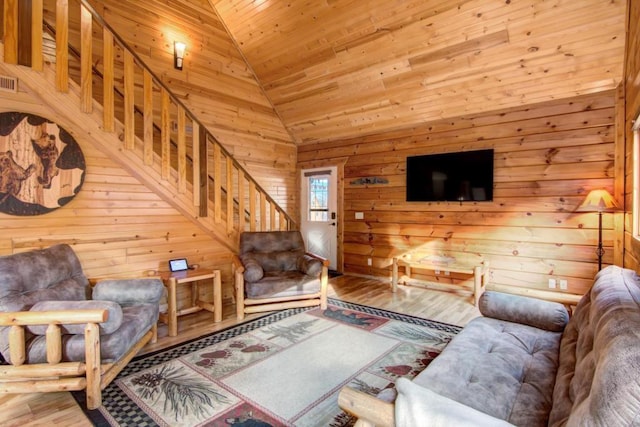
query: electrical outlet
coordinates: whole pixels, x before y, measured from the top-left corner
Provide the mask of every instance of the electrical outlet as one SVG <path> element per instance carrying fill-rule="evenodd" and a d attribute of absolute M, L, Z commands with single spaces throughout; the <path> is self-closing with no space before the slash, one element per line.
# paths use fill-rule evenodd
<path fill-rule="evenodd" d="M 368 258 L 367 260 L 367 264 L 368 266 L 372 266 L 372 258 Z"/>
<path fill-rule="evenodd" d="M 356 220 L 360 220 L 364 219 L 364 213 L 362 212 L 355 212 L 355 218 Z"/>
<path fill-rule="evenodd" d="M 444 274 L 445 276 L 449 276 L 450 274 L 450 272 L 449 271 L 445 271 Z"/>
<path fill-rule="evenodd" d="M 548 285 L 549 289 L 555 289 L 556 287 L 556 279 L 550 278 L 548 281 Z"/>
<path fill-rule="evenodd" d="M 567 290 L 568 285 L 568 281 L 564 279 L 560 279 L 559 284 L 561 290 Z"/>
<path fill-rule="evenodd" d="M 439 275 L 440 274 L 440 270 L 436 270 L 438 269 L 434 270 L 435 274 L 435 275 Z"/>

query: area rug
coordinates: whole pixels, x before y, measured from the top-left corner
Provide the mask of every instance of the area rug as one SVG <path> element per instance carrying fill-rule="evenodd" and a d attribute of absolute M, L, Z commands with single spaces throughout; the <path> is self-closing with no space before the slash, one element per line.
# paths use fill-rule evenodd
<path fill-rule="evenodd" d="M 356 304 L 330 299 L 327 311 L 317 308 L 295 309 L 276 312 L 179 346 L 135 359 L 120 374 L 103 392 L 103 408 L 87 412 L 95 425 L 130 426 L 315 426 L 352 426 L 356 419 L 342 412 L 337 403 L 338 393 L 345 384 L 372 394 L 392 386 L 398 377 L 414 377 L 429 364 L 460 329 L 455 326 Z M 76 396 L 80 404 L 83 396 Z"/>

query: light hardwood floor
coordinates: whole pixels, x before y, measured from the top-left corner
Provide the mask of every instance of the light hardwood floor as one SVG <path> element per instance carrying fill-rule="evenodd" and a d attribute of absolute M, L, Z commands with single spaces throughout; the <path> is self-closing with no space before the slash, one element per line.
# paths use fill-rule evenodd
<path fill-rule="evenodd" d="M 329 280 L 329 296 L 343 300 L 439 321 L 463 326 L 471 319 L 480 315 L 479 311 L 474 307 L 469 293 L 462 293 L 431 290 L 415 287 L 399 286 L 397 293 L 392 293 L 388 281 L 352 276 L 341 276 Z M 28 426 L 41 425 L 75 427 L 91 426 L 92 424 L 85 416 L 68 392 L 12 395 L 0 395 L 0 426 Z M 156 344 L 145 347 L 144 352 L 149 352 L 172 346 L 234 325 L 238 323 L 235 317 L 235 307 L 230 304 L 223 306 L 223 321 L 217 324 L 212 323 L 212 313 L 203 312 L 179 318 L 179 333 L 177 337 L 168 337 L 166 325 L 159 326 L 159 339 Z M 247 316 L 247 321 L 262 314 Z"/>

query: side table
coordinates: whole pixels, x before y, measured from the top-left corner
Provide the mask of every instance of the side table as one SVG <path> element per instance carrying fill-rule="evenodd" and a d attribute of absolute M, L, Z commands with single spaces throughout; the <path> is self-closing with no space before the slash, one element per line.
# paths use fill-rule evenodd
<path fill-rule="evenodd" d="M 177 335 L 177 318 L 180 316 L 197 312 L 202 310 L 206 310 L 214 313 L 214 322 L 220 322 L 222 319 L 222 302 L 221 277 L 220 270 L 198 269 L 175 272 L 170 272 L 162 273 L 161 277 L 168 292 L 168 313 L 160 315 L 161 320 L 168 324 L 169 332 L 169 336 L 173 337 Z M 191 283 L 192 287 L 191 292 L 191 306 L 178 310 L 176 292 L 178 285 Z M 199 282 L 212 278 L 212 287 L 213 303 L 208 302 L 200 299 L 200 291 Z"/>

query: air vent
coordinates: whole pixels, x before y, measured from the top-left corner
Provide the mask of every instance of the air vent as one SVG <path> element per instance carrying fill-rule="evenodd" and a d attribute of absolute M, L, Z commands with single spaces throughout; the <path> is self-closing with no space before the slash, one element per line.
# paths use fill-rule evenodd
<path fill-rule="evenodd" d="M 18 82 L 17 78 L 8 76 L 0 76 L 0 90 L 6 92 L 11 92 L 16 93 L 18 90 L 17 85 L 18 87 Z"/>

